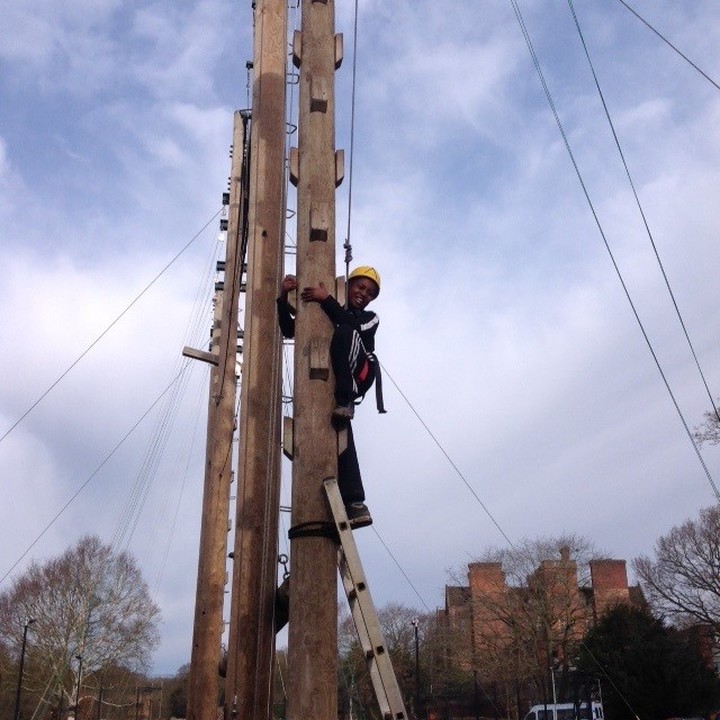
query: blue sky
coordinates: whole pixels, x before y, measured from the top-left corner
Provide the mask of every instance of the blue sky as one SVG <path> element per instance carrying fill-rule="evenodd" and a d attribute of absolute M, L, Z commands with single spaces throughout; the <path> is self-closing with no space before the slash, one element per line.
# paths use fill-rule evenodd
<path fill-rule="evenodd" d="M 171 672 L 189 659 L 202 477 L 207 369 L 196 363 L 91 480 L 90 476 L 182 368 L 182 345 L 204 346 L 209 332 L 221 193 L 227 185 L 233 109 L 248 107 L 246 62 L 252 53 L 250 4 L 213 0 L 173 3 L 38 0 L 11 4 L 0 27 L 0 289 L 0 435 L 13 424 L 208 222 L 208 227 L 54 389 L 1 443 L 0 575 L 4 575 L 81 485 L 91 481 L 19 564 L 54 555 L 86 532 L 123 540 L 137 556 L 163 612 L 163 640 L 155 661 L 156 672 Z M 651 551 L 658 536 L 713 502 L 714 496 L 633 317 L 539 82 L 510 2 L 461 0 L 448 7 L 428 0 L 360 1 L 356 123 L 351 234 L 357 264 L 375 264 L 383 276 L 378 351 L 384 366 L 510 539 L 583 533 L 607 555 L 629 559 Z M 576 2 L 577 15 L 646 216 L 711 391 L 720 396 L 720 344 L 715 320 L 720 186 L 720 92 L 617 2 Z M 376 601 L 440 607 L 448 572 L 505 540 L 388 379 L 385 416 L 377 416 L 369 403 L 358 411 L 356 434 L 375 526 L 358 537 Z M 710 405 L 673 310 L 618 155 L 567 3 L 537 0 L 518 3 L 592 203 L 682 412 L 692 428 Z M 713 2 L 636 1 L 632 6 L 718 83 L 720 16 Z M 353 4 L 337 1 L 337 29 L 346 35 L 346 60 L 337 76 L 337 144 L 348 152 Z M 347 233 L 347 181 L 338 191 L 338 248 Z M 712 476 L 720 475 L 719 449 L 708 447 L 702 453 Z M 422 598 L 409 586 L 378 537 L 386 543 Z"/>

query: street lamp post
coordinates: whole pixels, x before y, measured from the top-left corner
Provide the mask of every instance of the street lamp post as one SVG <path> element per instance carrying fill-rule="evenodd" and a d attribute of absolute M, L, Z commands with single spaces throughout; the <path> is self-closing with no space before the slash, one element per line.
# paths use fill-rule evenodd
<path fill-rule="evenodd" d="M 418 633 L 419 623 L 419 618 L 413 618 L 412 623 L 414 628 L 415 650 L 415 713 L 417 718 L 420 718 L 420 684 L 419 661 L 419 637 Z"/>
<path fill-rule="evenodd" d="M 473 700 L 474 712 L 475 720 L 479 720 L 479 708 L 478 687 L 477 670 L 475 667 L 473 670 Z"/>
<path fill-rule="evenodd" d="M 82 655 L 75 655 L 76 659 L 79 661 L 76 693 L 75 712 L 75 720 L 79 720 L 79 701 L 80 689 L 82 677 L 82 663 L 83 659 Z"/>
<path fill-rule="evenodd" d="M 18 680 L 16 694 L 14 720 L 19 720 L 20 714 L 20 703 L 24 666 L 28 629 L 31 624 L 35 622 L 35 619 L 28 619 L 24 626 L 20 660 Z"/>

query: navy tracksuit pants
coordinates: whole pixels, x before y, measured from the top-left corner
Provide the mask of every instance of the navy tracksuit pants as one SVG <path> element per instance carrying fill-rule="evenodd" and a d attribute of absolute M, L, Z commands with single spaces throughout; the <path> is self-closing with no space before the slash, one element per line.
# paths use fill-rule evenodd
<path fill-rule="evenodd" d="M 357 330 L 348 325 L 340 325 L 335 330 L 330 347 L 331 360 L 335 377 L 335 398 L 338 405 L 347 405 L 365 394 L 371 387 L 375 379 L 375 363 L 366 353 Z M 352 430 L 352 424 L 348 422 L 347 431 L 348 439 L 347 448 L 338 456 L 338 485 L 343 501 L 347 504 L 354 502 L 364 502 L 365 496 Z"/>

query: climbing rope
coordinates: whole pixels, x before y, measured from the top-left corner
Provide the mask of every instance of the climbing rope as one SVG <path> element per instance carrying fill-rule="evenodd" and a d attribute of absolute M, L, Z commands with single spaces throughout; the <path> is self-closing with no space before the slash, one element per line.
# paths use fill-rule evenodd
<path fill-rule="evenodd" d="M 351 222 L 352 198 L 354 143 L 356 95 L 357 57 L 358 19 L 358 0 L 355 0 L 354 9 L 353 44 L 353 61 L 352 65 L 351 96 L 350 146 L 349 153 L 348 188 L 348 201 L 346 238 L 343 246 L 345 250 L 345 278 L 347 283 L 349 275 L 349 266 L 353 259 L 351 239 Z"/>

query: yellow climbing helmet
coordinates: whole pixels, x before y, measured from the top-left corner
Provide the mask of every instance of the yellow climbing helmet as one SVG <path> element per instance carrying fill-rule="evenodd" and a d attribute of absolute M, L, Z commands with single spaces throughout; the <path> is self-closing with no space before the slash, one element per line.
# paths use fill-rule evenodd
<path fill-rule="evenodd" d="M 348 277 L 348 281 L 358 277 L 364 277 L 373 281 L 377 286 L 378 290 L 377 294 L 379 294 L 381 285 L 380 276 L 376 269 L 370 266 L 359 266 L 351 271 Z"/>

